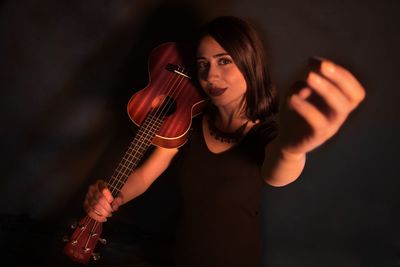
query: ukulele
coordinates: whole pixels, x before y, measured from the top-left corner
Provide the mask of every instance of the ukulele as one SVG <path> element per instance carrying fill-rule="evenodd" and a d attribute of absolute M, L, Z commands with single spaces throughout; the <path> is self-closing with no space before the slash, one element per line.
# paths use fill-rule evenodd
<path fill-rule="evenodd" d="M 154 48 L 149 57 L 149 82 L 146 87 L 133 95 L 127 104 L 127 111 L 130 118 L 139 128 L 133 139 L 110 179 L 107 181 L 107 185 L 113 196 L 117 196 L 131 173 L 138 165 L 142 157 L 151 144 L 167 148 L 181 147 L 186 141 L 192 117 L 200 114 L 206 102 L 204 94 L 198 90 L 191 78 L 189 70 L 184 67 L 189 65 L 185 54 L 179 45 L 175 43 L 166 43 Z M 72 260 L 87 265 L 91 258 L 98 261 L 100 254 L 93 252 L 98 242 L 106 244 L 106 240 L 100 237 L 102 232 L 102 224 L 86 216 L 76 225 L 70 226 L 75 229 L 64 249 L 64 253 Z"/>

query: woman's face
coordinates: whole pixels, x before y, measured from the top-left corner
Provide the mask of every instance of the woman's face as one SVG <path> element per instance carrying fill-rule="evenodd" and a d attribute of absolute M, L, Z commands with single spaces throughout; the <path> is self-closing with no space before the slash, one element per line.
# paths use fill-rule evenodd
<path fill-rule="evenodd" d="M 226 106 L 239 107 L 240 104 L 247 89 L 247 85 L 243 75 L 229 54 L 210 36 L 206 36 L 200 41 L 197 52 L 197 62 L 198 78 L 201 86 L 206 93 L 211 99 L 216 106 Z"/>

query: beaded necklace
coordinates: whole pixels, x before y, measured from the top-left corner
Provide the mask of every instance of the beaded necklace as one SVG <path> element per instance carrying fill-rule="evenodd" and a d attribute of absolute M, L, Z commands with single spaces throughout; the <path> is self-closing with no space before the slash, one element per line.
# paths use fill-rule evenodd
<path fill-rule="evenodd" d="M 239 142 L 242 137 L 247 125 L 249 121 L 247 121 L 243 124 L 237 129 L 233 132 L 227 133 L 220 130 L 215 126 L 214 121 L 209 115 L 208 117 L 208 126 L 210 133 L 210 135 L 214 137 L 215 139 L 219 141 L 228 143 L 235 142 Z"/>

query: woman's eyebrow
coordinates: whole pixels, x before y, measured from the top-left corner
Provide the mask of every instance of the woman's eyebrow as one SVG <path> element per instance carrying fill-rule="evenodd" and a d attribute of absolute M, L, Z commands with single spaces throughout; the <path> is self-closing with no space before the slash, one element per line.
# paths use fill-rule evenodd
<path fill-rule="evenodd" d="M 214 58 L 218 58 L 219 57 L 228 55 L 229 57 L 229 53 L 223 52 L 224 53 L 219 53 L 212 56 Z M 196 58 L 198 59 L 196 60 L 203 59 L 207 59 L 205 57 L 200 56 Z"/>

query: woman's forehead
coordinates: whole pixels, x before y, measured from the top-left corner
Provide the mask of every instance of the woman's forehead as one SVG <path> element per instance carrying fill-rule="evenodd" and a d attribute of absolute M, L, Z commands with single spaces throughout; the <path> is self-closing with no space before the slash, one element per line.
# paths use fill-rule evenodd
<path fill-rule="evenodd" d="M 228 54 L 226 50 L 211 36 L 207 35 L 200 40 L 197 50 L 197 57 L 216 57 Z"/>

